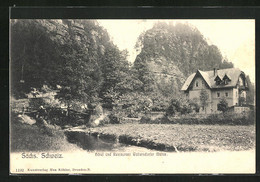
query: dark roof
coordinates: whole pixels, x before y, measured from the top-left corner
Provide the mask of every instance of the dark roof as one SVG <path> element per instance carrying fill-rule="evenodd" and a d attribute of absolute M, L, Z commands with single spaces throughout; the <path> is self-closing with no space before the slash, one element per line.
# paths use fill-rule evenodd
<path fill-rule="evenodd" d="M 208 71 L 204 71 L 198 70 L 197 72 L 190 75 L 185 82 L 182 88 L 181 89 L 182 91 L 186 91 L 192 82 L 195 76 L 195 75 L 200 73 L 203 78 L 208 85 L 211 89 L 215 88 L 219 88 L 234 87 L 237 85 L 238 79 L 241 74 L 244 74 L 240 69 L 236 68 L 227 68 L 229 69 L 225 69 L 217 70 L 216 74 L 214 76 L 214 70 Z M 217 76 L 221 79 L 223 79 L 223 78 L 226 74 L 231 81 L 228 84 L 224 85 L 216 85 L 216 82 L 214 81 Z"/>

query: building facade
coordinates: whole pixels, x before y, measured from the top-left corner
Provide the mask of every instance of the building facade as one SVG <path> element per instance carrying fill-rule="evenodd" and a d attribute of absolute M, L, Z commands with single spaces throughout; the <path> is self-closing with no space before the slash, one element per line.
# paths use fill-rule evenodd
<path fill-rule="evenodd" d="M 219 70 L 215 69 L 210 71 L 205 71 L 197 70 L 197 72 L 190 75 L 185 82 L 181 90 L 186 94 L 187 99 L 192 100 L 200 105 L 200 108 L 199 112 L 208 114 L 212 113 L 216 113 L 220 112 L 218 109 L 220 101 L 223 99 L 228 103 L 228 107 L 237 106 L 243 106 L 246 102 L 246 93 L 248 89 L 248 84 L 244 72 L 239 69 L 235 68 L 230 68 L 228 69 L 223 69 Z M 202 94 L 206 95 L 207 100 L 202 101 L 201 96 Z"/>

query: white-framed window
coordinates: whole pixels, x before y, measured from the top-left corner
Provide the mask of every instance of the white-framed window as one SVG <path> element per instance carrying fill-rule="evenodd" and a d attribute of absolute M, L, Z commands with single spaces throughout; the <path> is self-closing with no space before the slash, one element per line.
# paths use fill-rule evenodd
<path fill-rule="evenodd" d="M 199 82 L 197 80 L 195 83 L 196 87 L 200 86 L 199 85 Z"/>

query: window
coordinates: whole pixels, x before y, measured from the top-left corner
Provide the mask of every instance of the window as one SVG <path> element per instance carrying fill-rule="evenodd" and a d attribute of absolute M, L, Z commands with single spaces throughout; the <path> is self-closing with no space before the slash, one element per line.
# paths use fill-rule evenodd
<path fill-rule="evenodd" d="M 228 92 L 227 93 L 226 91 L 225 96 L 228 97 Z"/>
<path fill-rule="evenodd" d="M 197 88 L 199 84 L 197 80 L 195 84 L 196 86 Z"/>
<path fill-rule="evenodd" d="M 228 85 L 228 80 L 226 78 L 224 81 L 225 86 L 227 83 Z"/>
<path fill-rule="evenodd" d="M 218 91 L 217 93 L 217 97 L 220 97 L 220 93 Z"/>

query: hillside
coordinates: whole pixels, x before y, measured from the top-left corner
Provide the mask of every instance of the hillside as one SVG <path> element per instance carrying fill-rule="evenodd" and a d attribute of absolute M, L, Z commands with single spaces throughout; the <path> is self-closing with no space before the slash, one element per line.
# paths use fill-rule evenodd
<path fill-rule="evenodd" d="M 125 58 L 125 53 L 120 51 L 110 40 L 109 36 L 106 30 L 99 26 L 98 22 L 94 20 L 12 20 L 11 25 L 11 73 L 12 95 L 22 98 L 34 88 L 41 90 L 44 84 L 53 89 L 59 90 L 58 95 L 59 99 L 67 103 L 73 100 L 80 101 L 87 103 L 91 103 L 104 95 L 107 89 L 111 88 L 124 78 L 124 72 L 127 71 L 128 64 Z"/>
<path fill-rule="evenodd" d="M 198 69 L 203 70 L 209 70 L 215 68 L 226 68 L 233 67 L 233 64 L 224 60 L 218 48 L 213 45 L 209 45 L 198 29 L 187 24 L 177 24 L 157 23 L 153 27 L 140 35 L 136 44 L 136 48 L 139 52 L 132 67 L 127 60 L 128 51 L 120 51 L 118 47 L 111 41 L 108 33 L 104 28 L 100 26 L 96 20 L 11 20 L 11 80 L 12 94 L 16 99 L 23 98 L 34 89 L 42 91 L 45 84 L 49 88 L 57 91 L 57 98 L 70 109 L 74 105 L 80 103 L 88 105 L 101 103 L 104 108 L 112 109 L 124 112 L 128 109 L 127 114 L 136 115 L 141 112 L 152 110 L 162 111 L 166 109 L 170 100 L 174 97 L 180 97 L 180 89 L 187 76 Z"/>
<path fill-rule="evenodd" d="M 139 70 L 138 73 L 140 79 L 145 84 L 154 84 L 152 92 L 156 91 L 156 90 L 166 96 L 170 96 L 169 90 L 172 90 L 171 94 L 175 93 L 178 94 L 181 87 L 188 75 L 194 72 L 198 69 L 203 70 L 209 70 L 215 68 L 229 68 L 234 66 L 231 62 L 224 61 L 219 49 L 213 45 L 209 45 L 198 29 L 188 24 L 176 24 L 176 25 L 164 23 L 157 23 L 150 29 L 139 36 L 136 48 L 140 52 L 135 61 L 134 64 L 135 69 Z M 149 74 L 143 74 L 142 71 L 149 72 Z"/>

